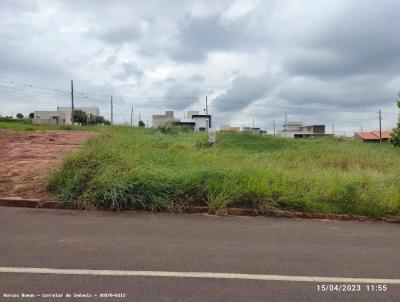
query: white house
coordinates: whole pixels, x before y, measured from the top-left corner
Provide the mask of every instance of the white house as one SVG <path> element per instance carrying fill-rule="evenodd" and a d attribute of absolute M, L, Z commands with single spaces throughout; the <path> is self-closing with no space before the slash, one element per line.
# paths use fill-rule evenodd
<path fill-rule="evenodd" d="M 177 126 L 187 126 L 191 128 L 195 131 L 205 131 L 212 127 L 211 119 L 211 115 L 203 115 L 196 111 L 187 111 L 186 118 L 182 119 L 176 118 L 174 116 L 174 111 L 166 111 L 164 115 L 153 115 L 153 127 L 155 128 L 163 126 L 169 123 L 169 124 Z"/>
<path fill-rule="evenodd" d="M 43 124 L 50 125 L 48 124 L 55 125 L 70 125 L 72 124 L 71 117 L 71 111 L 34 111 L 34 117 L 32 120 L 32 124 L 45 125 Z"/>
<path fill-rule="evenodd" d="M 299 121 L 290 121 L 286 122 L 282 127 L 282 130 L 277 130 L 277 135 L 280 136 L 291 138 L 309 137 L 314 136 L 325 136 L 325 125 L 320 124 L 316 125 L 303 125 L 303 123 Z"/>
<path fill-rule="evenodd" d="M 72 125 L 72 116 L 71 111 L 72 113 L 71 107 L 57 107 L 57 111 L 34 111 L 34 117 L 32 120 L 32 124 L 44 124 L 65 125 Z M 74 110 L 81 110 L 85 112 L 90 120 L 95 117 L 100 115 L 99 108 L 95 107 L 75 107 Z"/>
<path fill-rule="evenodd" d="M 170 124 L 172 124 L 178 120 L 174 118 L 174 111 L 166 111 L 164 115 L 153 115 L 153 127 L 155 128 L 163 126 L 169 123 Z"/>
<path fill-rule="evenodd" d="M 199 131 L 206 131 L 210 128 L 212 127 L 211 119 L 211 115 L 206 115 L 194 114 L 196 115 L 192 115 L 192 118 L 195 123 L 194 131 L 198 132 Z"/>

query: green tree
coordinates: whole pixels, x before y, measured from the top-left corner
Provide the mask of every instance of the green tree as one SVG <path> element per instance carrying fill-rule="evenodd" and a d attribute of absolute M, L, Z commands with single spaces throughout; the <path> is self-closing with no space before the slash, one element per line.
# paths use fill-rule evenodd
<path fill-rule="evenodd" d="M 32 111 L 29 115 L 29 118 L 33 119 L 34 117 L 34 113 Z"/>
<path fill-rule="evenodd" d="M 138 124 L 139 127 L 145 127 L 145 124 L 141 119 Z"/>
<path fill-rule="evenodd" d="M 393 131 L 391 135 L 391 143 L 395 146 L 400 147 L 400 113 L 399 115 L 397 125 L 397 126 Z M 399 96 L 399 100 L 397 101 L 397 105 L 400 111 L 400 93 L 397 95 Z"/>
<path fill-rule="evenodd" d="M 74 110 L 74 122 L 78 123 L 82 125 L 86 125 L 87 123 L 88 118 L 86 113 L 84 111 L 77 109 L 79 110 Z"/>
<path fill-rule="evenodd" d="M 20 119 L 24 118 L 24 117 L 22 113 L 18 113 L 17 112 L 16 117 Z"/>
<path fill-rule="evenodd" d="M 104 117 L 102 116 L 96 116 L 94 122 L 96 124 L 105 124 L 106 121 Z"/>

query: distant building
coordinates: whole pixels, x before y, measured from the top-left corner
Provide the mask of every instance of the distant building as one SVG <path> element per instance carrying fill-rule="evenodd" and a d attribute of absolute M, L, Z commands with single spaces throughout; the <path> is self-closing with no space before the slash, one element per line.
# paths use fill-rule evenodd
<path fill-rule="evenodd" d="M 365 142 L 379 142 L 380 140 L 380 134 L 379 130 L 377 130 L 373 131 L 356 132 L 353 137 L 360 139 Z M 391 131 L 383 130 L 382 133 L 381 140 L 384 142 L 389 142 L 390 140 Z"/>
<path fill-rule="evenodd" d="M 179 121 L 179 120 L 174 118 L 174 111 L 166 111 L 164 115 L 153 115 L 153 127 L 155 128 L 164 126 L 167 124 L 172 124 L 177 121 Z"/>
<path fill-rule="evenodd" d="M 181 120 L 178 120 L 174 122 L 173 123 L 174 126 L 183 126 L 188 128 L 194 131 L 195 127 L 195 123 L 196 124 L 194 120 L 190 118 L 185 118 Z"/>
<path fill-rule="evenodd" d="M 193 131 L 205 131 L 212 127 L 211 119 L 211 115 L 203 115 L 196 111 L 188 111 L 186 115 L 187 117 L 183 119 L 175 118 L 173 111 L 166 111 L 164 115 L 153 115 L 153 128 L 161 127 L 167 124 L 178 126 L 187 126 L 193 129 Z"/>
<path fill-rule="evenodd" d="M 191 119 L 192 119 L 193 115 L 199 115 L 199 111 L 187 111 L 186 116 L 186 118 Z"/>
<path fill-rule="evenodd" d="M 280 136 L 291 138 L 314 137 L 325 136 L 330 134 L 325 134 L 325 125 L 321 124 L 313 125 L 303 125 L 303 123 L 299 121 L 290 121 L 292 122 L 288 122 L 282 126 L 282 130 L 278 130 L 277 135 Z"/>
<path fill-rule="evenodd" d="M 240 127 L 233 127 L 229 125 L 221 125 L 220 130 L 220 132 L 240 132 Z"/>
<path fill-rule="evenodd" d="M 72 125 L 72 120 L 71 107 L 57 107 L 57 111 L 34 111 L 34 117 L 32 120 L 32 124 L 44 124 L 65 125 Z M 95 117 L 100 115 L 99 108 L 95 107 L 75 107 L 74 110 L 82 110 L 87 114 L 89 122 L 95 119 Z"/>
<path fill-rule="evenodd" d="M 245 132 L 251 132 L 259 134 L 261 134 L 261 130 L 260 128 L 248 127 L 242 127 L 242 130 L 240 131 Z"/>
<path fill-rule="evenodd" d="M 98 107 L 92 106 L 94 107 L 75 107 L 74 110 L 79 110 L 83 111 L 87 114 L 88 118 L 90 115 L 96 116 L 98 116 L 100 115 L 100 111 Z M 71 111 L 71 107 L 64 107 L 58 106 L 57 109 L 57 111 L 65 111 L 69 112 Z"/>
<path fill-rule="evenodd" d="M 72 124 L 71 115 L 71 111 L 34 111 L 34 117 L 32 120 L 32 124 L 43 125 L 70 125 Z"/>
<path fill-rule="evenodd" d="M 192 115 L 192 118 L 195 123 L 194 131 L 205 131 L 210 128 L 212 127 L 211 115 L 205 115 L 196 114 Z"/>

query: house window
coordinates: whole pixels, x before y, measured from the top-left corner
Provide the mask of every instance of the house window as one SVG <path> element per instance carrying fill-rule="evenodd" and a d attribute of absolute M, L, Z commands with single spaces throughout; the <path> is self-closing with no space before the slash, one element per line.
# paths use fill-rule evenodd
<path fill-rule="evenodd" d="M 205 132 L 206 128 L 204 127 L 199 127 L 199 131 L 204 132 Z"/>

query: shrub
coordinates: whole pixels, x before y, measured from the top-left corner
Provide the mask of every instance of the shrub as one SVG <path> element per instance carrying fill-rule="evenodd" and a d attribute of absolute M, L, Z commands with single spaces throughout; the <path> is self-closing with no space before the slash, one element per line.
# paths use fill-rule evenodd
<path fill-rule="evenodd" d="M 83 111 L 78 109 L 79 110 L 74 110 L 74 122 L 78 123 L 82 125 L 86 125 L 88 120 L 87 114 Z"/>
<path fill-rule="evenodd" d="M 393 131 L 391 135 L 391 143 L 395 146 L 400 147 L 400 114 L 399 114 L 397 126 Z M 397 100 L 397 105 L 400 110 L 400 99 L 398 102 Z M 400 94 L 399 92 L 399 96 L 400 98 Z"/>

